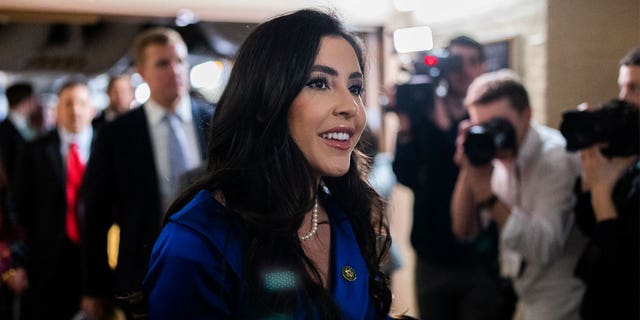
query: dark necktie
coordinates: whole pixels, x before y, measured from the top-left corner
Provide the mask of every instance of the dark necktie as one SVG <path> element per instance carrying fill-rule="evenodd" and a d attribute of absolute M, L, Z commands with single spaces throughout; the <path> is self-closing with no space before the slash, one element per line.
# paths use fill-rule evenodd
<path fill-rule="evenodd" d="M 66 230 L 68 238 L 74 243 L 78 244 L 80 241 L 80 236 L 78 223 L 77 204 L 78 200 L 77 198 L 80 187 L 85 166 L 82 162 L 80 158 L 77 144 L 73 143 L 69 147 L 67 158 L 67 170 L 66 193 L 67 206 L 66 215 Z"/>
<path fill-rule="evenodd" d="M 170 181 L 171 183 L 173 196 L 176 196 L 178 191 L 180 190 L 180 177 L 187 169 L 187 160 L 183 148 L 183 142 L 179 139 L 178 134 L 183 133 L 182 135 L 184 138 L 184 131 L 181 126 L 179 118 L 175 115 L 171 115 L 167 114 L 167 119 L 169 127 L 168 144 Z"/>

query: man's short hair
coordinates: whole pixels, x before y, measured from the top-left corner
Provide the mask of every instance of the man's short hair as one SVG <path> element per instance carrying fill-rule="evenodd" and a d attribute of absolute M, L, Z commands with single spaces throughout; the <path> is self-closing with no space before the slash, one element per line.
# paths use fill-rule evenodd
<path fill-rule="evenodd" d="M 636 47 L 630 51 L 622 58 L 620 62 L 620 66 L 640 66 L 640 47 Z"/>
<path fill-rule="evenodd" d="M 23 82 L 19 82 L 21 83 L 16 83 L 12 85 L 7 88 L 5 93 L 9 104 L 9 109 L 14 109 L 19 104 L 25 100 L 33 96 L 34 92 L 33 86 L 29 83 Z"/>
<path fill-rule="evenodd" d="M 461 46 L 476 49 L 479 55 L 480 61 L 483 62 L 485 61 L 485 55 L 484 50 L 482 45 L 473 39 L 467 36 L 463 35 L 454 38 L 450 40 L 447 48 L 450 48 L 452 46 Z"/>
<path fill-rule="evenodd" d="M 108 92 L 110 92 L 114 85 L 116 81 L 117 81 L 121 79 L 130 79 L 130 76 L 127 74 L 121 74 L 117 75 L 114 75 L 109 78 L 109 81 L 106 90 Z"/>
<path fill-rule="evenodd" d="M 473 81 L 469 87 L 465 102 L 466 106 L 475 105 L 482 105 L 494 102 L 503 98 L 507 98 L 512 106 L 516 111 L 520 112 L 530 107 L 529 97 L 525 87 L 524 87 L 519 78 L 514 72 L 508 69 L 504 69 L 487 73 L 480 76 Z"/>
<path fill-rule="evenodd" d="M 88 88 L 88 86 L 87 82 L 83 80 L 73 79 L 74 80 L 69 80 L 64 83 L 59 89 L 58 92 L 58 96 L 60 96 L 62 92 L 70 88 L 78 86 L 83 86 Z"/>
<path fill-rule="evenodd" d="M 145 49 L 151 45 L 159 45 L 178 44 L 186 47 L 184 41 L 178 32 L 172 29 L 164 27 L 155 27 L 146 30 L 139 34 L 133 41 L 132 50 L 135 64 L 140 65 L 144 62 L 145 56 L 144 58 Z"/>

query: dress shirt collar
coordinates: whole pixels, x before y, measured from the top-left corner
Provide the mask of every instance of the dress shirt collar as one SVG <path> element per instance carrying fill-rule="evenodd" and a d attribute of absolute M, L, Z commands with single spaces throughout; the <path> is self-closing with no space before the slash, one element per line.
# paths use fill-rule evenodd
<path fill-rule="evenodd" d="M 108 122 L 109 122 L 117 118 L 118 114 L 113 110 L 108 107 L 106 108 L 105 108 L 103 112 L 104 112 L 105 121 Z"/>
<path fill-rule="evenodd" d="M 76 143 L 81 149 L 86 146 L 90 146 L 93 135 L 93 130 L 91 126 L 89 126 L 84 130 L 79 133 L 75 134 L 70 132 L 63 128 L 59 126 L 58 131 L 61 141 L 64 145 L 68 145 L 72 143 Z"/>
<path fill-rule="evenodd" d="M 144 105 L 145 111 L 151 124 L 156 125 L 162 121 L 164 117 L 167 113 L 166 109 L 150 98 Z M 192 122 L 191 104 L 189 96 L 182 96 L 176 108 L 176 114 L 182 122 Z"/>
<path fill-rule="evenodd" d="M 62 155 L 66 158 L 70 143 L 76 143 L 78 147 L 82 159 L 85 163 L 88 159 L 89 155 L 92 141 L 93 137 L 93 128 L 89 125 L 86 129 L 76 134 L 70 132 L 59 126 L 58 126 L 57 130 L 60 138 L 60 150 Z"/>
<path fill-rule="evenodd" d="M 25 140 L 31 140 L 34 136 L 33 132 L 29 125 L 28 120 L 25 116 L 16 112 L 9 112 L 8 117 L 13 124 L 21 135 Z"/>
<path fill-rule="evenodd" d="M 523 165 L 528 162 L 535 153 L 538 148 L 542 143 L 541 137 L 535 128 L 535 124 L 531 124 L 528 128 L 523 142 L 518 151 L 517 160 L 518 165 Z"/>

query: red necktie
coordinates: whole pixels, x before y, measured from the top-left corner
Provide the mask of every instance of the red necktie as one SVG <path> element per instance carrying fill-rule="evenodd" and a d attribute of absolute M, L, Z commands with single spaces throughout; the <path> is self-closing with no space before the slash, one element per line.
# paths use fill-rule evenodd
<path fill-rule="evenodd" d="M 82 162 L 79 155 L 77 144 L 73 143 L 69 147 L 69 151 L 67 157 L 67 170 L 66 193 L 67 206 L 66 215 L 66 229 L 67 235 L 72 242 L 78 244 L 80 240 L 80 236 L 78 227 L 77 202 L 77 197 L 80 187 L 85 166 Z"/>

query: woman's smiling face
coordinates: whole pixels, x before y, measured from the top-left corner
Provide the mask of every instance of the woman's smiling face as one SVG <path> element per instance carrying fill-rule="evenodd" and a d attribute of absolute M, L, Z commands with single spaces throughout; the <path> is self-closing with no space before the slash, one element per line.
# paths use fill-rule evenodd
<path fill-rule="evenodd" d="M 339 36 L 324 36 L 321 40 L 318 52 L 309 77 L 304 87 L 293 101 L 288 113 L 288 122 L 290 135 L 309 163 L 313 171 L 318 177 L 325 176 L 337 177 L 345 174 L 349 169 L 351 155 L 364 129 L 366 122 L 366 116 L 362 99 L 364 82 L 363 75 L 355 50 L 348 41 Z"/>

